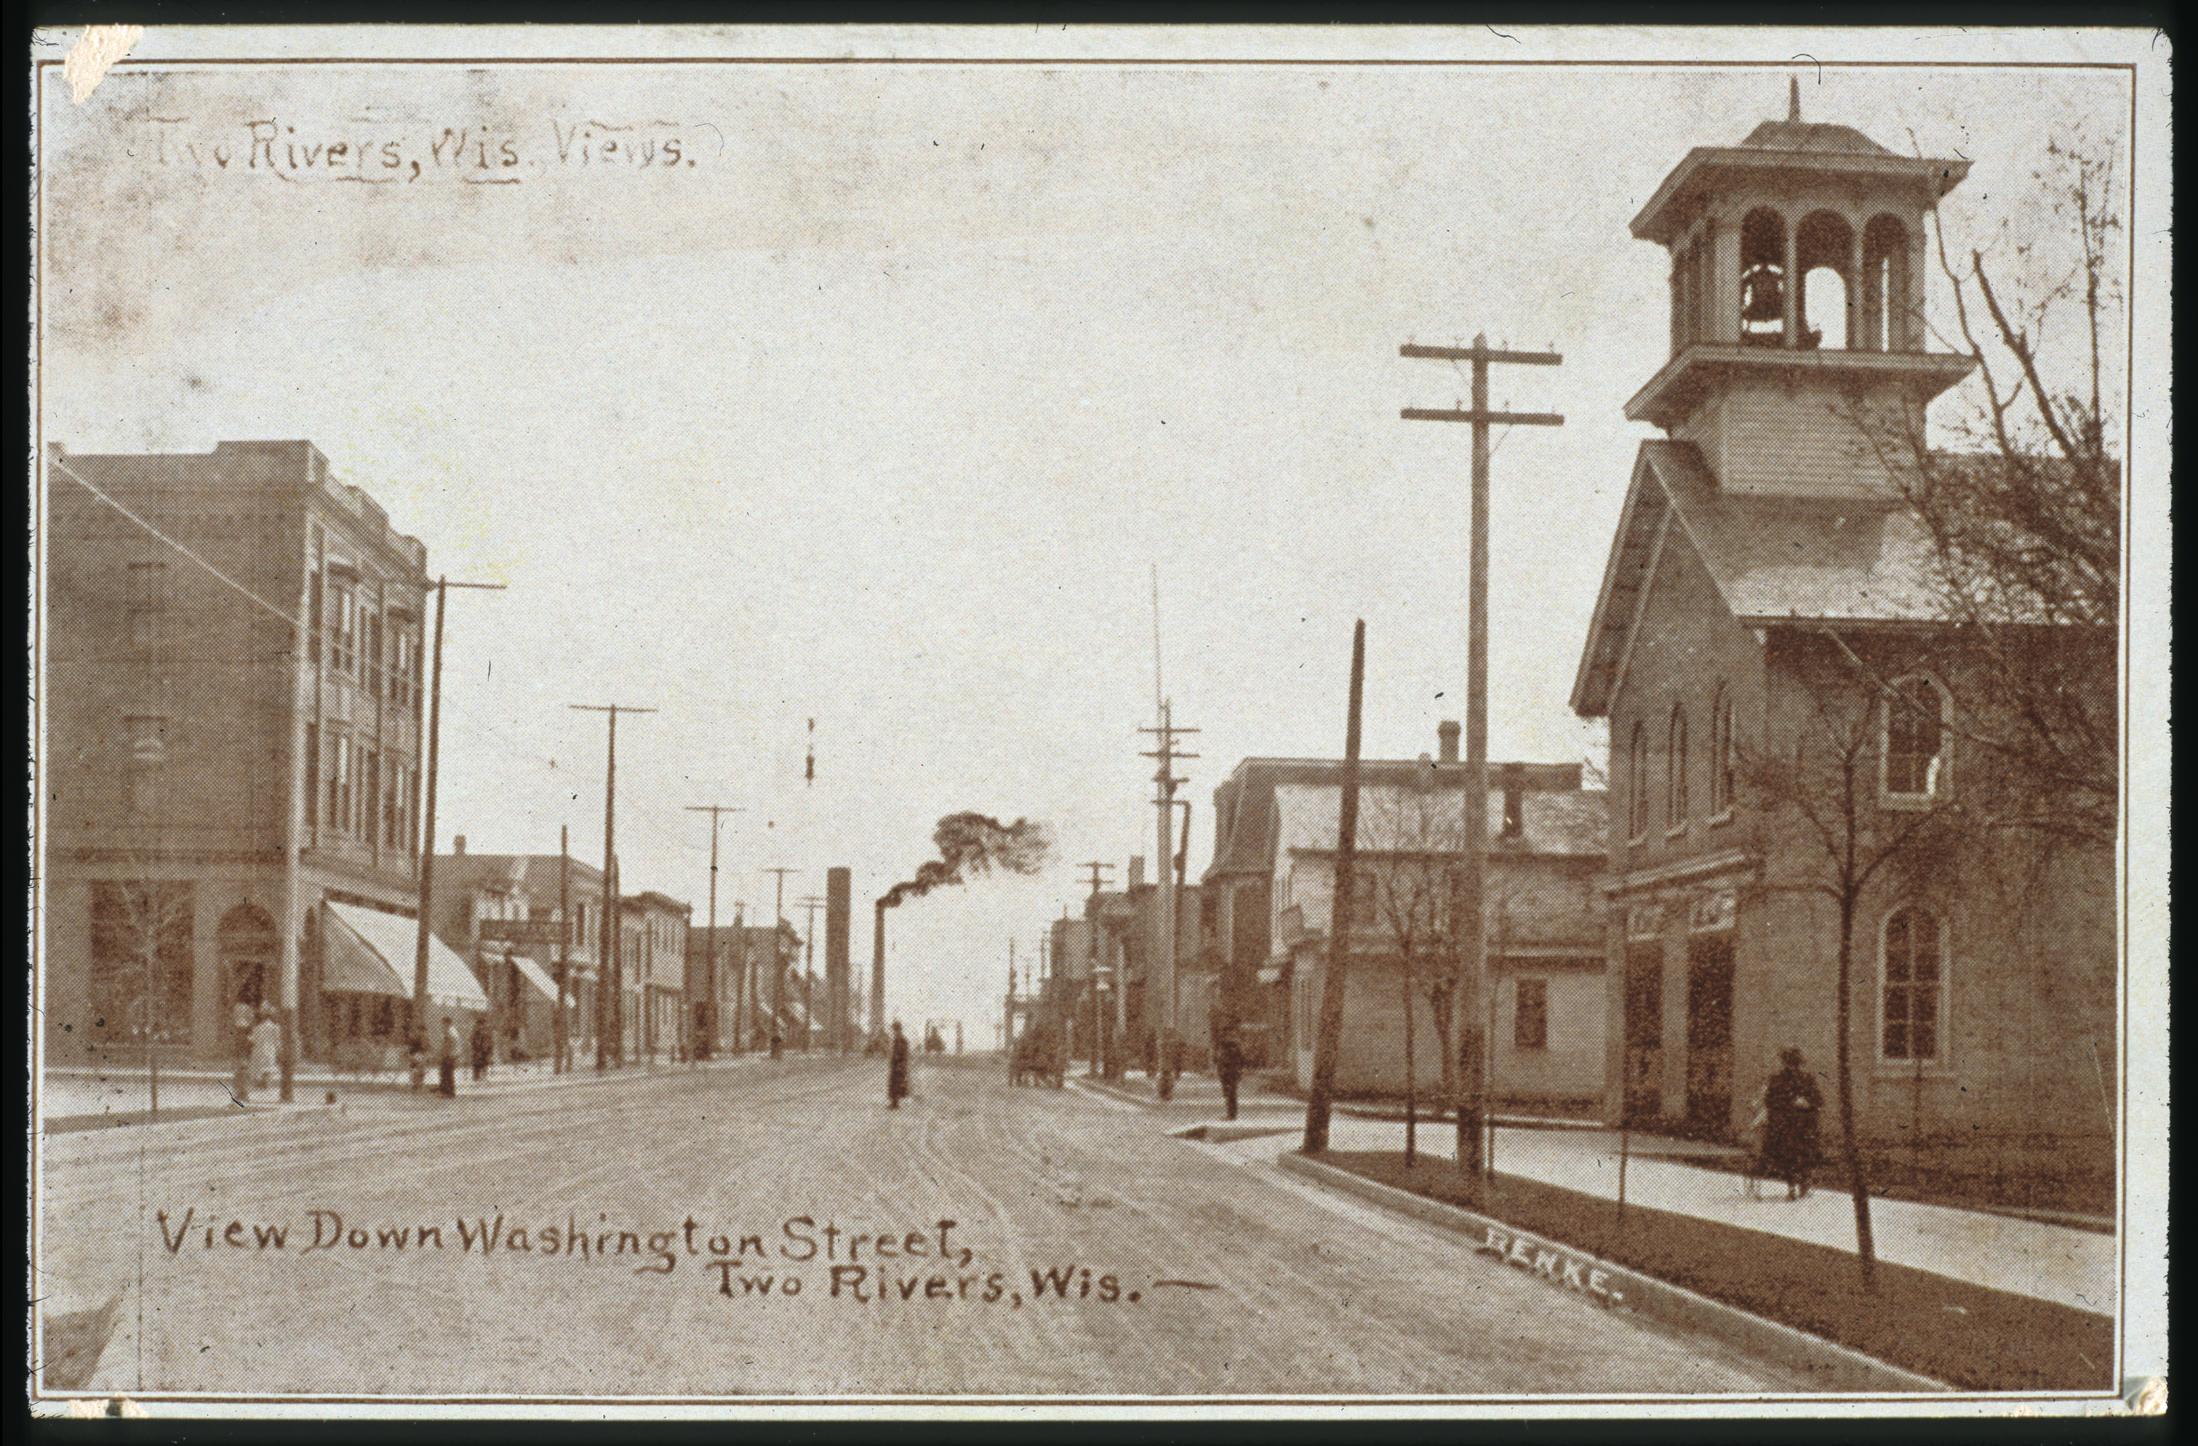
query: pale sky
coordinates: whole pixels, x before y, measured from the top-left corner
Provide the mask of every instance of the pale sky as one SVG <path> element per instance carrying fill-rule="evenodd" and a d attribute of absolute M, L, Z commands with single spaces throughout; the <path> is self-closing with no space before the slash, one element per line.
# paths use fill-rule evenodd
<path fill-rule="evenodd" d="M 510 586 L 451 601 L 438 848 L 461 832 L 478 851 L 600 851 L 604 725 L 566 704 L 615 700 L 663 710 L 620 726 L 618 822 L 626 883 L 706 904 L 708 823 L 682 804 L 729 802 L 719 914 L 770 908 L 769 864 L 792 865 L 787 911 L 837 863 L 855 870 L 855 964 L 868 972 L 868 901 L 929 856 L 932 822 L 961 808 L 1044 820 L 1060 842 L 1041 879 L 982 881 L 905 904 L 889 922 L 892 1013 L 960 1017 L 988 1045 L 1012 935 L 1027 958 L 1045 920 L 1083 897 L 1075 862 L 1155 852 L 1149 762 L 1138 756 L 1154 696 L 1151 568 L 1159 568 L 1165 681 L 1179 723 L 1195 725 L 1193 877 L 1211 855 L 1210 790 L 1246 754 L 1339 755 L 1352 619 L 1368 621 L 1367 754 L 1424 753 L 1464 696 L 1467 429 L 1399 421 L 1399 406 L 1454 404 L 1467 384 L 1451 367 L 1397 357 L 1399 342 L 1502 341 L 1564 352 L 1563 367 L 1498 373 L 1495 400 L 1567 420 L 1503 437 L 1494 462 L 1491 756 L 1562 762 L 1603 753 L 1566 701 L 1640 428 L 1620 410 L 1666 353 L 1666 255 L 1625 224 L 1689 146 L 1732 143 L 1785 109 L 1788 74 L 1802 76 L 1804 118 L 1852 124 L 1888 147 L 1974 162 L 1943 214 L 1961 245 L 2041 232 L 2034 176 L 2054 135 L 2123 138 L 2127 80 L 2100 70 L 1878 69 L 1159 68 L 605 65 L 117 71 L 80 107 L 50 75 L 42 109 L 42 440 L 78 450 L 205 450 L 221 439 L 308 437 L 428 549 L 431 570 Z M 402 160 L 393 185 L 269 175 L 247 127 L 272 118 L 286 147 Z M 456 166 L 430 144 L 446 127 L 499 164 Z M 651 167 L 601 161 L 605 136 L 650 146 Z M 815 717 L 818 782 L 801 783 L 805 720 Z"/>

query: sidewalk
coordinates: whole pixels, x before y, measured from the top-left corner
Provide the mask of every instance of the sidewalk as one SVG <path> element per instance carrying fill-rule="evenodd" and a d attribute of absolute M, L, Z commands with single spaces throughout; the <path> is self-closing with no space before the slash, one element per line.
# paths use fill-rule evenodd
<path fill-rule="evenodd" d="M 232 1093 L 233 1074 L 201 1065 L 160 1069 L 158 1121 L 165 1123 L 250 1112 L 299 1111 L 326 1107 L 331 1092 L 338 1101 L 359 1096 L 415 1096 L 408 1073 L 341 1076 L 322 1067 L 301 1068 L 294 1076 L 294 1103 L 281 1103 L 276 1085 L 254 1090 L 242 1101 Z M 42 1124 L 47 1133 L 152 1122 L 151 1092 L 146 1071 L 85 1066 L 49 1066 L 42 1075 L 38 1103 Z M 706 1062 L 629 1062 L 624 1069 L 596 1072 L 591 1058 L 560 1075 L 546 1061 L 493 1066 L 484 1080 L 475 1082 L 467 1068 L 459 1069 L 459 1098 L 495 1096 L 586 1084 L 642 1079 L 734 1067 L 765 1055 L 723 1055 Z M 437 1074 L 431 1069 L 418 1097 L 432 1097 Z M 804 1057 L 790 1052 L 788 1061 Z"/>
<path fill-rule="evenodd" d="M 2100 1314 L 2113 1314 L 2116 1295 L 2116 1239 L 2095 1232 L 1937 1205 L 1873 1198 L 1871 1212 L 1878 1258 L 1951 1278 Z M 1851 1252 L 1854 1239 L 1853 1202 L 1846 1192 L 1820 1184 L 1805 1200 L 1788 1203 L 1776 1189 L 1751 1200 L 1736 1174 L 1636 1156 L 1626 1164 L 1627 1202 Z M 1619 1158 L 1617 1132 L 1507 1128 L 1496 1131 L 1494 1152 L 1497 1171 L 1616 1201 Z M 1403 1126 L 1352 1117 L 1334 1122 L 1330 1145 L 1338 1151 L 1401 1151 Z M 1419 1149 L 1428 1158 L 1454 1159 L 1453 1137 L 1449 1129 L 1420 1129 Z M 1286 1137 L 1269 1137 L 1235 1146 L 1275 1160 L 1293 1146 Z M 1670 1153 L 1674 1142 L 1636 1137 L 1636 1145 L 1650 1142 L 1659 1153 Z"/>

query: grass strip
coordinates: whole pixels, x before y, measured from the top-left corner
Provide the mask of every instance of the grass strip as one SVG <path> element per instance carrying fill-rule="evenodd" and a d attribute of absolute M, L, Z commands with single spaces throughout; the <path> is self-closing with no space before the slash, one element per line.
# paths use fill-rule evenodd
<path fill-rule="evenodd" d="M 1484 1213 L 1520 1229 L 1958 1387 L 1971 1390 L 2056 1391 L 2111 1388 L 2114 1329 L 2112 1318 L 1879 1260 L 1874 1290 L 1865 1291 L 1853 1253 L 1760 1231 L 1629 1204 L 1621 1221 L 1614 1200 L 1501 1173 L 1491 1182 L 1460 1174 L 1452 1161 L 1419 1161 L 1407 1170 L 1400 1151 L 1338 1152 L 1320 1157 L 1324 1162 L 1386 1185 Z"/>

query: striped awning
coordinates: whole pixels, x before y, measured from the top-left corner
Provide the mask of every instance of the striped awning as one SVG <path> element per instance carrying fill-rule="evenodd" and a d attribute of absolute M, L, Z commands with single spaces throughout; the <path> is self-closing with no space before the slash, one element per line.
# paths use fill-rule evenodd
<path fill-rule="evenodd" d="M 323 988 L 330 991 L 371 993 L 410 998 L 418 928 L 414 919 L 331 901 L 323 904 L 327 920 Z M 449 1007 L 485 1012 L 490 1005 L 476 978 L 460 956 L 430 934 L 428 980 L 430 999 Z"/>

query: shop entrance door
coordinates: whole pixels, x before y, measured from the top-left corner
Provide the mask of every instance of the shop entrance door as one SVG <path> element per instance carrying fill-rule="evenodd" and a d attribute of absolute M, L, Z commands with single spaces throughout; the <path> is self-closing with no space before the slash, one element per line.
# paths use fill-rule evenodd
<path fill-rule="evenodd" d="M 1663 949 L 1660 940 L 1631 943 L 1626 950 L 1624 1016 L 1624 1110 L 1627 1120 L 1640 1121 L 1654 1119 L 1660 1113 L 1663 1070 L 1662 1023 L 1663 995 L 1662 981 Z"/>
<path fill-rule="evenodd" d="M 1732 1070 L 1733 953 L 1730 932 L 1698 936 L 1690 940 L 1687 1013 L 1687 1113 L 1689 1124 L 1712 1135 L 1721 1135 L 1729 1131 L 1732 1100 Z"/>

